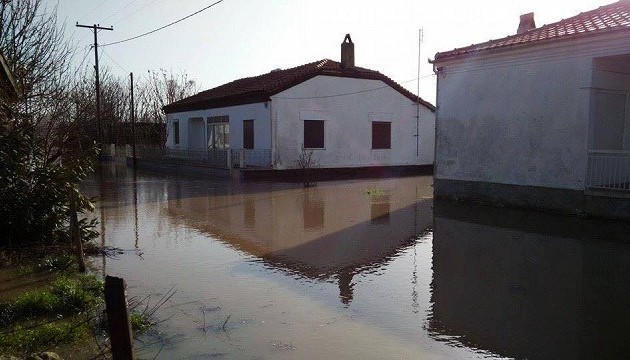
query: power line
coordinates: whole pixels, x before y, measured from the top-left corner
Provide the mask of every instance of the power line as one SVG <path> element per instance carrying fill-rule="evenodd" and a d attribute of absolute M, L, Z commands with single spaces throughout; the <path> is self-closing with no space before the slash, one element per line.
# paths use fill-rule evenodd
<path fill-rule="evenodd" d="M 225 0 L 219 0 L 199 10 L 180 19 L 170 23 L 161 27 L 139 35 L 133 37 L 118 41 L 101 45 L 102 46 L 108 46 L 122 43 L 140 38 L 151 34 L 171 26 L 176 24 L 187 19 L 204 11 L 224 1 Z"/>
<path fill-rule="evenodd" d="M 129 1 L 116 11 L 107 17 L 103 20 L 101 21 L 105 23 L 107 21 L 117 15 L 125 9 L 131 5 L 136 1 L 134 0 L 129 0 Z"/>
<path fill-rule="evenodd" d="M 118 66 L 120 69 L 126 72 L 129 72 L 126 68 L 121 65 L 112 57 L 104 50 L 103 49 L 102 53 Z"/>
<path fill-rule="evenodd" d="M 119 23 L 128 18 L 136 14 L 154 3 L 159 0 L 153 0 L 151 1 L 150 1 L 139 8 L 123 17 L 115 22 L 115 23 Z M 116 14 L 120 12 L 120 11 L 116 13 Z M 164 0 L 160 0 L 162 1 Z"/>
<path fill-rule="evenodd" d="M 83 58 L 79 64 L 77 68 L 78 69 L 80 70 L 82 67 L 89 54 L 93 47 L 93 45 L 89 45 L 85 47 L 87 47 L 87 50 Z"/>
<path fill-rule="evenodd" d="M 86 16 L 91 14 L 92 13 L 98 8 L 102 6 L 107 0 L 103 0 L 90 10 L 86 13 L 80 17 L 79 16 L 79 21 L 83 20 Z"/>

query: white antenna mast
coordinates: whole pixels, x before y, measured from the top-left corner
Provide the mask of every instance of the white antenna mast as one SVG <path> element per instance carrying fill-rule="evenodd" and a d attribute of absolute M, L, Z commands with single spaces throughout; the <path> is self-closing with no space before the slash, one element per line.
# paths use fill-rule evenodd
<path fill-rule="evenodd" d="M 418 57 L 417 80 L 417 92 L 418 100 L 417 104 L 416 123 L 416 135 L 415 133 L 416 141 L 416 156 L 419 156 L 419 132 L 420 110 L 420 88 L 421 60 L 421 47 L 423 40 L 423 28 L 419 28 L 418 51 Z"/>

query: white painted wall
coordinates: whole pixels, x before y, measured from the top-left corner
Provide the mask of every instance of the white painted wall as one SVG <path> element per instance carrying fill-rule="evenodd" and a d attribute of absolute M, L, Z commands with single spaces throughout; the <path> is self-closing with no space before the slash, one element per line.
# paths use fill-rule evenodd
<path fill-rule="evenodd" d="M 189 133 L 189 120 L 197 118 L 203 118 L 205 123 L 209 117 L 229 115 L 230 137 L 230 147 L 233 149 L 239 149 L 243 147 L 243 120 L 254 119 L 254 145 L 256 149 L 271 149 L 271 140 L 270 109 L 265 107 L 264 103 L 242 105 L 212 109 L 189 111 L 167 114 L 167 140 L 166 145 L 168 148 L 183 149 L 190 149 L 194 144 L 193 135 Z M 174 145 L 173 123 L 176 119 L 180 121 L 180 145 Z M 202 131 L 204 131 L 203 138 L 207 139 L 206 129 L 204 125 Z M 193 127 L 197 129 L 200 127 Z"/>
<path fill-rule="evenodd" d="M 435 65 L 442 69 L 438 77 L 436 139 L 436 179 L 447 179 L 575 189 L 584 189 L 588 147 L 593 57 L 630 54 L 630 41 L 626 36 L 613 34 L 579 42 L 572 41 L 477 57 L 471 59 L 445 61 Z"/>
<path fill-rule="evenodd" d="M 296 161 L 302 152 L 304 136 L 303 120 L 325 120 L 325 149 L 313 150 L 319 167 L 327 168 L 344 167 L 411 165 L 433 164 L 435 114 L 425 107 L 420 105 L 419 156 L 416 156 L 416 105 L 410 100 L 381 81 L 324 76 L 318 76 L 272 97 L 274 135 L 277 146 L 275 154 L 276 168 L 281 169 L 296 168 Z M 372 149 L 372 121 L 391 121 L 391 149 Z M 336 96 L 330 95 L 356 93 L 352 95 Z"/>

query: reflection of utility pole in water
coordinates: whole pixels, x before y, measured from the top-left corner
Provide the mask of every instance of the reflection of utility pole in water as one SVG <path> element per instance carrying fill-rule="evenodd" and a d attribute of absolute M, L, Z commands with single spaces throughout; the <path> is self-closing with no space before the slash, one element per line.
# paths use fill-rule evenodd
<path fill-rule="evenodd" d="M 352 301 L 353 297 L 353 285 L 352 281 L 354 273 L 351 267 L 350 269 L 341 269 L 338 274 L 338 284 L 340 292 L 340 299 L 343 304 L 348 305 Z"/>
<path fill-rule="evenodd" d="M 103 167 L 99 165 L 98 169 L 99 179 L 99 185 L 100 195 L 99 199 L 100 209 L 100 230 L 101 240 L 102 262 L 102 272 L 103 276 L 106 276 L 106 266 L 105 243 L 105 232 L 104 201 L 104 186 L 103 171 Z"/>
<path fill-rule="evenodd" d="M 138 205 L 137 182 L 137 171 L 135 165 L 133 168 L 133 187 L 134 209 L 134 220 L 135 222 L 134 227 L 135 233 L 134 231 L 135 239 L 135 244 L 134 246 L 137 253 L 139 254 L 139 245 L 138 222 Z M 134 160 L 135 162 L 135 157 Z"/>
<path fill-rule="evenodd" d="M 419 233 L 418 226 L 418 186 L 416 186 L 415 189 L 414 216 L 414 231 L 416 238 L 414 241 L 413 248 L 414 255 L 413 256 L 412 284 L 412 290 L 411 297 L 413 313 L 416 314 L 419 312 L 418 296 L 417 285 L 418 280 L 417 273 L 417 255 L 416 246 L 418 241 L 417 234 Z"/>

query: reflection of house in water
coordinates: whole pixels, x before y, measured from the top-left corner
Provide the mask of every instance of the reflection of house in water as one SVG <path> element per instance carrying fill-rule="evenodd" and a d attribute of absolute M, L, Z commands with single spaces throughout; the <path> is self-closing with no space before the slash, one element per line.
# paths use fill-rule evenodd
<path fill-rule="evenodd" d="M 366 269 L 380 266 L 408 246 L 413 244 L 417 236 L 431 227 L 431 202 L 421 197 L 430 194 L 430 187 L 418 183 L 417 179 L 410 178 L 379 182 L 389 187 L 383 190 L 383 194 L 372 196 L 366 192 L 365 184 L 355 183 L 328 184 L 313 188 L 280 188 L 275 190 L 247 189 L 240 191 L 226 191 L 202 196 L 198 194 L 184 195 L 168 203 L 168 213 L 174 220 L 185 222 L 188 227 L 196 228 L 217 238 L 238 249 L 260 258 L 268 265 L 313 279 L 338 279 L 341 301 L 348 304 L 353 298 L 353 276 Z"/>
<path fill-rule="evenodd" d="M 430 333 L 439 339 L 445 338 L 504 356 L 519 358 L 626 358 L 630 353 L 630 343 L 626 340 L 630 330 L 630 246 L 627 242 L 630 225 L 550 216 L 499 209 L 488 209 L 435 202 L 433 256 L 432 315 L 429 325 Z"/>

